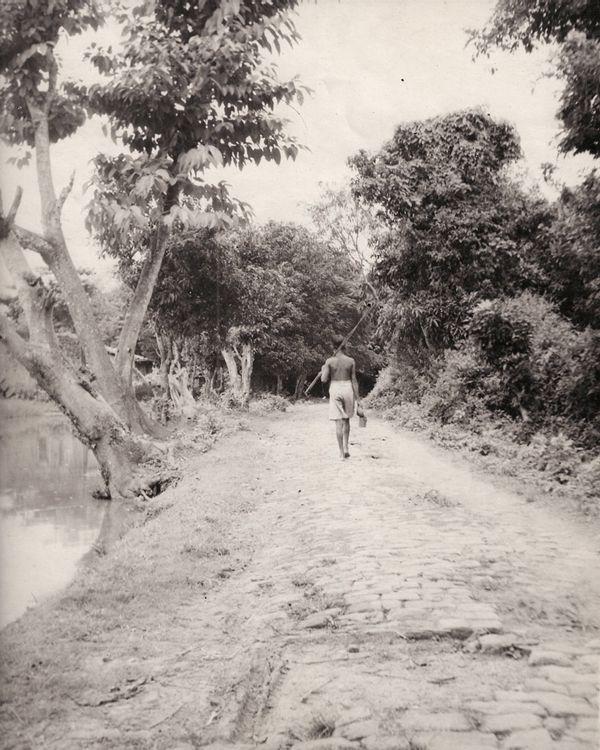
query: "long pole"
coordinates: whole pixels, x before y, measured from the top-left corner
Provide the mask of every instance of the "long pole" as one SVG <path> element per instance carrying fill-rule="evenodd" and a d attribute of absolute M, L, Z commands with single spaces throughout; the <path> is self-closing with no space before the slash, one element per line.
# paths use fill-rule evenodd
<path fill-rule="evenodd" d="M 361 324 L 371 312 L 372 308 L 369 306 L 367 310 L 363 314 L 357 323 L 352 329 L 346 336 L 335 351 L 333 355 L 334 357 L 342 350 Z M 306 389 L 304 394 L 308 396 L 310 392 L 315 385 L 318 381 L 320 377 L 321 373 L 319 372 L 315 377 L 308 387 Z"/>

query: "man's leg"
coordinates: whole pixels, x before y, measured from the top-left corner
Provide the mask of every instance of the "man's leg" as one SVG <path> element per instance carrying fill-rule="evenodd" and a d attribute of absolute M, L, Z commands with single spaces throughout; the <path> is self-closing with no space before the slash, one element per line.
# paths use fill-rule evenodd
<path fill-rule="evenodd" d="M 349 445 L 350 423 L 350 418 L 343 420 L 343 452 L 345 458 L 349 457 Z"/>
<path fill-rule="evenodd" d="M 340 453 L 341 458 L 344 458 L 344 446 L 343 442 L 344 438 L 344 431 L 343 424 L 345 420 L 339 419 L 335 419 L 336 431 L 336 435 Z"/>
<path fill-rule="evenodd" d="M 344 399 L 342 395 L 338 395 L 335 400 L 343 419 L 349 418 L 348 417 L 348 416 L 345 409 L 345 403 Z"/>

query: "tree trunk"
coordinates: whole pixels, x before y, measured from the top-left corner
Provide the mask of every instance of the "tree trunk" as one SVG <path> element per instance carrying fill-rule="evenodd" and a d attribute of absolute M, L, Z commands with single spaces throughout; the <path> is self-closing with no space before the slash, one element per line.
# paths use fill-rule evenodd
<path fill-rule="evenodd" d="M 238 370 L 236 356 L 234 350 L 228 347 L 224 347 L 221 352 L 226 365 L 228 375 L 229 383 L 235 397 L 241 400 L 242 386 L 242 380 Z"/>
<path fill-rule="evenodd" d="M 140 437 L 134 436 L 128 428 L 103 398 L 98 398 L 86 382 L 78 378 L 59 352 L 42 345 L 25 341 L 14 329 L 10 322 L 4 315 L 0 313 L 0 340 L 4 342 L 13 356 L 31 375 L 68 417 L 81 441 L 92 449 L 97 459 L 106 488 L 106 495 L 113 498 L 135 496 L 143 492 L 154 494 L 173 479 L 173 475 L 165 476 L 161 468 L 162 458 L 157 448 Z"/>
<path fill-rule="evenodd" d="M 175 412 L 180 415 L 191 418 L 195 415 L 196 409 L 196 404 L 190 389 L 188 372 L 187 368 L 182 366 L 180 358 L 180 352 L 176 341 L 172 342 L 173 355 L 168 375 L 169 389 L 170 396 Z"/>
<path fill-rule="evenodd" d="M 86 379 L 76 372 L 63 355 L 56 339 L 52 317 L 54 298 L 38 276 L 33 274 L 12 231 L 10 218 L 5 220 L 0 206 L 0 252 L 13 279 L 25 311 L 30 336 L 28 341 L 21 337 L 7 317 L 0 313 L 0 341 L 4 343 L 12 355 L 57 404 L 71 421 L 79 438 L 92 449 L 98 461 L 107 490 L 106 494 L 114 497 L 131 495 L 143 491 L 153 493 L 160 483 L 161 458 L 156 447 L 138 437 L 134 437 L 127 426 L 103 396 L 98 396 L 95 387 Z"/>
<path fill-rule="evenodd" d="M 192 356 L 188 379 L 188 387 L 193 398 L 198 391 L 196 387 L 196 381 L 198 377 L 198 372 L 199 368 L 196 356 Z"/>
<path fill-rule="evenodd" d="M 172 356 L 172 348 L 170 338 L 156 329 L 155 334 L 158 352 L 160 357 L 159 376 L 166 397 L 169 397 L 169 388 L 168 377 Z"/>
<path fill-rule="evenodd" d="M 420 320 L 419 323 L 419 327 L 423 337 L 423 340 L 428 351 L 432 351 L 432 346 L 429 339 L 426 328 L 424 326 Z"/>
<path fill-rule="evenodd" d="M 113 367 L 102 340 L 101 334 L 93 313 L 90 301 L 68 251 L 60 219 L 60 206 L 55 193 L 51 167 L 47 112 L 30 106 L 34 129 L 35 149 L 39 189 L 42 209 L 42 220 L 47 247 L 41 255 L 55 276 L 62 291 L 89 369 L 93 372 L 96 387 L 119 416 L 130 424 L 131 428 L 140 433 L 144 428 L 137 403 L 128 397 L 123 384 Z"/>
<path fill-rule="evenodd" d="M 283 390 L 283 377 L 279 372 L 276 376 L 276 393 L 279 397 L 282 394 Z"/>
<path fill-rule="evenodd" d="M 217 368 L 211 368 L 208 364 L 204 363 L 204 364 L 199 365 L 201 374 L 203 381 L 201 392 L 203 397 L 207 398 L 216 393 L 215 385 L 217 374 Z"/>
<path fill-rule="evenodd" d="M 167 228 L 161 223 L 154 236 L 152 246 L 144 261 L 134 295 L 128 308 L 119 339 L 115 364 L 115 369 L 129 389 L 132 385 L 132 376 L 136 347 L 146 314 L 164 257 L 167 245 L 168 235 Z"/>
<path fill-rule="evenodd" d="M 303 371 L 297 376 L 293 398 L 296 402 L 301 396 L 305 386 L 307 377 L 307 373 Z"/>
<path fill-rule="evenodd" d="M 250 397 L 251 393 L 251 381 L 254 363 L 255 353 L 253 347 L 249 344 L 242 344 L 241 361 L 241 404 L 242 408 L 247 409 L 249 408 Z"/>

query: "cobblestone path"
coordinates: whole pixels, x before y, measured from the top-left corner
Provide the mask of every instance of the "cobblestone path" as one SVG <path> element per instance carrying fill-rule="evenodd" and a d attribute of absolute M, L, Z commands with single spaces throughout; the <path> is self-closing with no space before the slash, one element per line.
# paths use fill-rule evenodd
<path fill-rule="evenodd" d="M 264 421 L 258 431 L 235 435 L 202 459 L 198 469 L 210 473 L 214 493 L 241 492 L 248 501 L 245 529 L 255 539 L 253 556 L 206 599 L 185 601 L 173 614 L 173 642 L 161 644 L 161 654 L 171 659 L 147 688 L 129 701 L 95 710 L 92 730 L 98 745 L 107 726 L 129 738 L 123 747 L 150 747 L 165 750 L 248 748 L 311 750 L 589 750 L 598 748 L 598 684 L 600 649 L 600 545 L 586 524 L 551 511 L 544 505 L 498 489 L 457 459 L 413 435 L 395 432 L 388 424 L 372 418 L 367 429 L 352 431 L 352 458 L 340 462 L 324 405 L 295 407 L 289 414 Z M 93 747 L 89 723 L 87 744 L 75 729 L 60 747 Z M 160 738 L 168 724 L 170 742 Z"/>

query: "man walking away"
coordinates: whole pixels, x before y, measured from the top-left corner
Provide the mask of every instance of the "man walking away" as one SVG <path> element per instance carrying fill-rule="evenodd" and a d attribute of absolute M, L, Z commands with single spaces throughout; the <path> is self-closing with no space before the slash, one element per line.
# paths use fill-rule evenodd
<path fill-rule="evenodd" d="M 336 348 L 336 354 L 325 362 L 321 371 L 321 379 L 323 383 L 329 381 L 329 419 L 336 421 L 336 436 L 342 460 L 350 457 L 349 450 L 350 418 L 354 415 L 355 407 L 360 404 L 354 359 L 346 354 L 342 345 L 344 341 L 343 337 L 336 336 L 333 342 Z"/>

